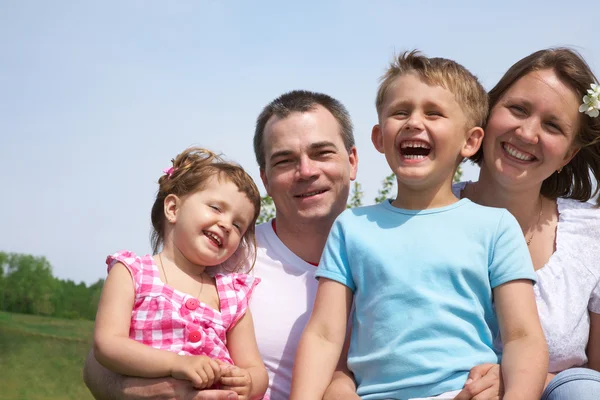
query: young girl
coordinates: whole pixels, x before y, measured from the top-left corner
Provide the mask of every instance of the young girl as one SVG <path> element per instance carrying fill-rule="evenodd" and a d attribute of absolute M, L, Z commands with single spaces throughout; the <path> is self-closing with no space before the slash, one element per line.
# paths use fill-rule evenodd
<path fill-rule="evenodd" d="M 253 181 L 241 167 L 223 160 L 211 152 L 200 148 L 189 148 L 177 157 L 159 180 L 159 189 L 151 213 L 153 227 L 152 242 L 154 255 L 136 256 L 133 252 L 121 251 L 107 258 L 108 274 L 99 304 L 94 335 L 95 358 L 105 367 L 121 374 L 148 378 L 170 376 L 191 381 L 198 390 L 213 387 L 235 391 L 241 399 L 258 399 L 264 395 L 268 382 L 267 374 L 257 349 L 251 313 L 248 309 L 249 298 L 259 279 L 236 273 L 213 273 L 217 266 L 223 271 L 235 270 L 250 257 L 255 258 L 254 228 L 260 207 L 260 195 Z"/>

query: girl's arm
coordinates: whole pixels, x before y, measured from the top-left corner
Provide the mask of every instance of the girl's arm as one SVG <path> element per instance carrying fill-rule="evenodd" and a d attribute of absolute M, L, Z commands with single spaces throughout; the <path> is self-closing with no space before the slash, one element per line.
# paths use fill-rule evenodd
<path fill-rule="evenodd" d="M 290 400 L 321 400 L 330 382 L 342 349 L 346 332 L 346 327 L 352 300 L 352 293 L 349 288 L 336 281 L 321 277 L 319 283 L 315 301 L 311 317 L 301 337 L 296 355 L 293 372 Z"/>
<path fill-rule="evenodd" d="M 94 339 L 94 353 L 97 360 L 105 367 L 120 374 L 149 378 L 173 376 L 177 378 L 191 380 L 196 387 L 200 389 L 210 387 L 219 374 L 219 364 L 207 357 L 183 357 L 169 351 L 159 350 L 135 341 L 129 338 L 129 333 L 131 314 L 134 304 L 135 293 L 131 275 L 125 266 L 121 263 L 116 263 L 110 271 L 104 285 L 99 303 L 95 324 Z"/>
<path fill-rule="evenodd" d="M 588 368 L 593 369 L 600 372 L 600 315 L 590 311 L 590 333 L 587 348 L 588 364 Z"/>
<path fill-rule="evenodd" d="M 110 271 L 104 284 L 98 307 L 95 323 L 94 340 L 94 354 L 98 361 L 108 369 L 121 374 L 149 378 L 171 376 L 171 367 L 175 361 L 176 354 L 152 348 L 129 338 L 130 321 L 135 299 L 134 287 L 131 276 L 127 268 L 121 263 L 116 263 Z"/>
<path fill-rule="evenodd" d="M 249 308 L 235 325 L 227 334 L 227 347 L 234 363 L 237 368 L 233 368 L 225 369 L 221 378 L 222 389 L 237 391 L 240 399 L 260 399 L 264 394 L 268 386 L 268 376 L 259 352 L 255 336 L 252 316 Z"/>
<path fill-rule="evenodd" d="M 548 351 L 546 341 L 540 323 L 534 296 L 532 282 L 528 280 L 516 280 L 497 286 L 493 291 L 503 345 L 504 348 L 501 365 L 505 391 L 504 400 L 523 399 L 533 399 L 540 398 L 545 385 L 548 368 Z"/>

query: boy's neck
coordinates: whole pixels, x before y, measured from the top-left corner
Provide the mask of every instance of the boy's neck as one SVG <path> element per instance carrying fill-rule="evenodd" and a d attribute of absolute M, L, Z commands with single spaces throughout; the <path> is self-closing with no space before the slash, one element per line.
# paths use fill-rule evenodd
<path fill-rule="evenodd" d="M 442 185 L 433 187 L 426 187 L 420 188 L 402 184 L 398 182 L 398 192 L 396 198 L 392 203 L 393 207 L 412 210 L 421 210 L 445 207 L 458 201 L 457 197 L 453 194 L 452 189 L 451 182 L 446 182 Z"/>

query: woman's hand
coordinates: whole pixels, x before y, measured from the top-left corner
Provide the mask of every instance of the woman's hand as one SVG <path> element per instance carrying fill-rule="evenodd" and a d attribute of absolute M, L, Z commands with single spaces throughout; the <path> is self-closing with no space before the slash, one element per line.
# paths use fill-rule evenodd
<path fill-rule="evenodd" d="M 198 389 L 204 389 L 211 388 L 214 383 L 218 382 L 221 377 L 221 368 L 218 362 L 206 356 L 177 356 L 171 369 L 171 374 L 174 378 L 187 380 L 192 382 L 193 386 Z"/>
<path fill-rule="evenodd" d="M 463 390 L 456 396 L 454 400 L 492 400 L 501 399 L 504 393 L 501 370 L 500 365 L 487 363 L 473 367 L 470 372 Z"/>

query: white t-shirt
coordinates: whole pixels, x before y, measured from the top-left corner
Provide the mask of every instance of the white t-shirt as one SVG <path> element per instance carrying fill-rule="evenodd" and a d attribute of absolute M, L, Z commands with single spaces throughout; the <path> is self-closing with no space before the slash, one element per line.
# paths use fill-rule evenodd
<path fill-rule="evenodd" d="M 556 235 L 556 249 L 545 266 L 537 271 L 538 281 L 534 287 L 540 319 L 547 339 L 550 357 L 549 372 L 559 372 L 569 368 L 586 365 L 587 361 L 585 350 L 588 342 L 590 326 L 589 312 L 600 313 L 600 209 L 594 208 L 592 204 L 559 198 L 557 201 L 559 216 Z"/>
<path fill-rule="evenodd" d="M 314 276 L 317 268 L 298 257 L 282 243 L 273 230 L 270 222 L 256 226 L 257 256 L 254 268 L 250 273 L 261 279 L 252 296 L 250 303 L 259 350 L 269 375 L 269 388 L 267 392 L 272 400 L 287 400 L 289 396 L 293 366 L 298 342 L 311 315 L 318 282 Z"/>
<path fill-rule="evenodd" d="M 589 337 L 590 321 L 589 312 L 600 314 L 600 210 L 591 204 L 568 199 L 558 198 L 557 203 L 559 217 L 556 233 L 556 249 L 544 267 L 536 271 L 538 279 L 534 289 L 540 319 L 548 344 L 550 360 L 549 365 L 549 372 L 554 373 L 573 367 L 585 366 L 587 362 L 586 348 Z M 455 195 L 460 196 L 460 192 L 464 189 L 466 182 L 461 182 L 453 186 Z"/>

